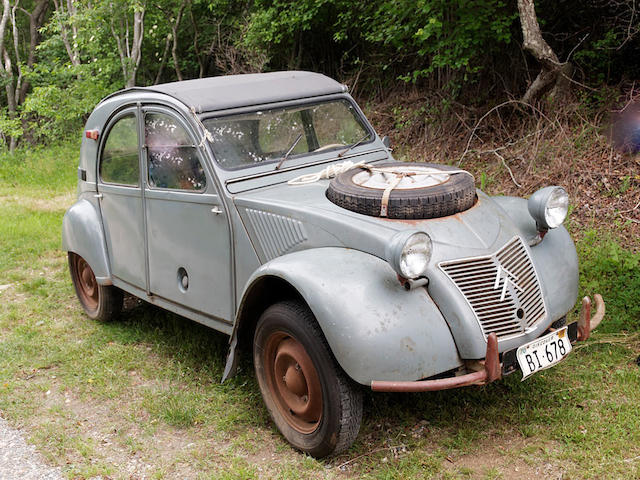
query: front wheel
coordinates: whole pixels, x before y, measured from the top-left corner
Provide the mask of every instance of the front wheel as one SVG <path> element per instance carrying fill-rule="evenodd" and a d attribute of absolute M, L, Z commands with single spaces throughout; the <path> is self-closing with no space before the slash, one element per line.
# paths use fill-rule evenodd
<path fill-rule="evenodd" d="M 93 271 L 85 259 L 75 253 L 69 252 L 68 257 L 70 272 L 77 296 L 83 308 L 88 316 L 94 320 L 107 321 L 114 319 L 122 310 L 123 302 L 123 292 L 118 287 L 98 285 Z"/>
<path fill-rule="evenodd" d="M 362 393 L 358 386 L 344 373 L 333 357 L 326 341 L 312 313 L 306 305 L 292 300 L 271 305 L 261 316 L 256 327 L 253 350 L 256 375 L 265 404 L 278 429 L 294 447 L 318 458 L 339 453 L 347 449 L 357 437 L 362 417 Z"/>

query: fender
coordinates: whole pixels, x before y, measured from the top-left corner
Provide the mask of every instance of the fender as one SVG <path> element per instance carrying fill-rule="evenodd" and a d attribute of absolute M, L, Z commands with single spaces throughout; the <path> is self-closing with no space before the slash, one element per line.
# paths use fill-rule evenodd
<path fill-rule="evenodd" d="M 76 253 L 85 259 L 93 271 L 99 285 L 111 285 L 111 275 L 100 215 L 92 203 L 85 199 L 81 199 L 68 209 L 63 218 L 62 235 L 62 247 L 64 251 Z"/>
<path fill-rule="evenodd" d="M 554 321 L 564 316 L 575 306 L 578 294 L 579 270 L 579 263 L 575 246 L 568 232 L 563 225 L 547 232 L 542 241 L 536 245 L 530 247 L 532 259 L 537 272 L 540 277 L 542 288 L 550 318 Z M 525 240 L 534 238 L 537 234 L 535 221 L 528 212 L 527 201 L 520 197 L 491 197 L 509 216 L 521 233 Z"/>
<path fill-rule="evenodd" d="M 345 372 L 358 383 L 369 386 L 373 380 L 413 381 L 429 377 L 461 366 L 462 362 L 447 324 L 425 288 L 416 288 L 408 291 L 400 284 L 394 271 L 386 261 L 363 252 L 345 248 L 328 247 L 301 251 L 279 257 L 261 266 L 250 278 L 245 289 L 231 340 L 231 346 L 224 379 L 232 373 L 238 334 L 243 318 L 242 309 L 256 281 L 265 276 L 278 277 L 292 286 L 307 303 L 315 316 L 336 359 Z"/>

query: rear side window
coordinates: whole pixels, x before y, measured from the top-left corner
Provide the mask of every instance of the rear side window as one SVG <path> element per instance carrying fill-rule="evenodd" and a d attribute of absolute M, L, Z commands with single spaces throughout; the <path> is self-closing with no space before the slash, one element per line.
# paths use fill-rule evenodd
<path fill-rule="evenodd" d="M 134 114 L 129 114 L 124 116 L 116 122 L 110 130 L 103 151 L 100 166 L 100 176 L 104 182 L 132 186 L 139 186 L 138 142 L 136 118 Z"/>
<path fill-rule="evenodd" d="M 147 150 L 148 181 L 150 186 L 160 188 L 202 191 L 206 186 L 206 177 L 198 155 L 197 148 L 191 140 L 187 132 L 177 120 L 171 116 L 163 113 L 146 113 L 145 118 L 145 139 Z"/>

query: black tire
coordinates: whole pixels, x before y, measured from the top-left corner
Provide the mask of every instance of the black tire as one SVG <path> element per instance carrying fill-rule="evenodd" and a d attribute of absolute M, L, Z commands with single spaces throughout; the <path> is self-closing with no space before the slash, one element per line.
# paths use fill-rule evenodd
<path fill-rule="evenodd" d="M 95 276 L 91 268 L 83 258 L 75 253 L 69 252 L 68 257 L 69 266 L 72 280 L 77 296 L 84 310 L 89 317 L 95 320 L 104 321 L 109 321 L 115 319 L 121 312 L 123 305 L 123 292 L 116 287 L 99 285 L 96 281 Z"/>
<path fill-rule="evenodd" d="M 448 180 L 441 184 L 429 187 L 404 190 L 392 190 L 389 198 L 387 217 L 394 219 L 423 219 L 444 217 L 467 210 L 473 206 L 476 200 L 476 194 L 474 180 L 471 175 L 463 173 L 452 174 Z M 362 172 L 362 168 L 356 167 L 334 177 L 330 182 L 326 195 L 329 200 L 340 207 L 362 214 L 377 217 L 381 217 L 381 203 L 383 190 L 369 188 L 355 184 L 352 179 L 355 174 Z M 455 167 L 429 163 L 417 163 L 395 162 L 376 165 L 376 167 L 407 166 L 434 167 L 444 171 L 460 170 Z"/>
<path fill-rule="evenodd" d="M 286 301 L 272 305 L 261 315 L 255 331 L 253 348 L 255 372 L 265 404 L 275 424 L 286 439 L 296 448 L 317 458 L 339 453 L 349 448 L 357 436 L 362 418 L 362 393 L 360 387 L 347 377 L 335 360 L 321 331 L 312 313 L 306 305 L 295 301 Z M 308 358 L 303 358 L 300 347 Z M 301 413 L 295 413 L 293 409 L 298 409 Z M 288 364 L 286 371 L 281 369 Z"/>

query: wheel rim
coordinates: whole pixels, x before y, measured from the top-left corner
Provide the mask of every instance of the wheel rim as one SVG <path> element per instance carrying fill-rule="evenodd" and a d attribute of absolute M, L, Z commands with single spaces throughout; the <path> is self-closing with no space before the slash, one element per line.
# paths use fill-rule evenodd
<path fill-rule="evenodd" d="M 318 426 L 322 417 L 323 404 L 321 384 L 314 364 L 302 345 L 294 338 L 283 332 L 275 332 L 268 337 L 263 352 L 264 367 L 267 386 L 278 410 L 290 426 L 300 433 L 307 434 L 313 432 Z"/>
<path fill-rule="evenodd" d="M 77 257 L 74 263 L 75 275 L 77 279 L 77 289 L 81 302 L 90 310 L 95 310 L 98 306 L 99 299 L 98 286 L 94 273 L 86 261 L 82 257 Z"/>
<path fill-rule="evenodd" d="M 415 166 L 401 166 L 379 167 L 372 170 L 364 170 L 354 174 L 352 178 L 353 183 L 359 186 L 379 190 L 384 190 L 395 183 L 393 190 L 405 190 L 420 189 L 439 185 L 449 180 L 450 175 L 447 171 L 438 169 L 433 167 Z"/>

